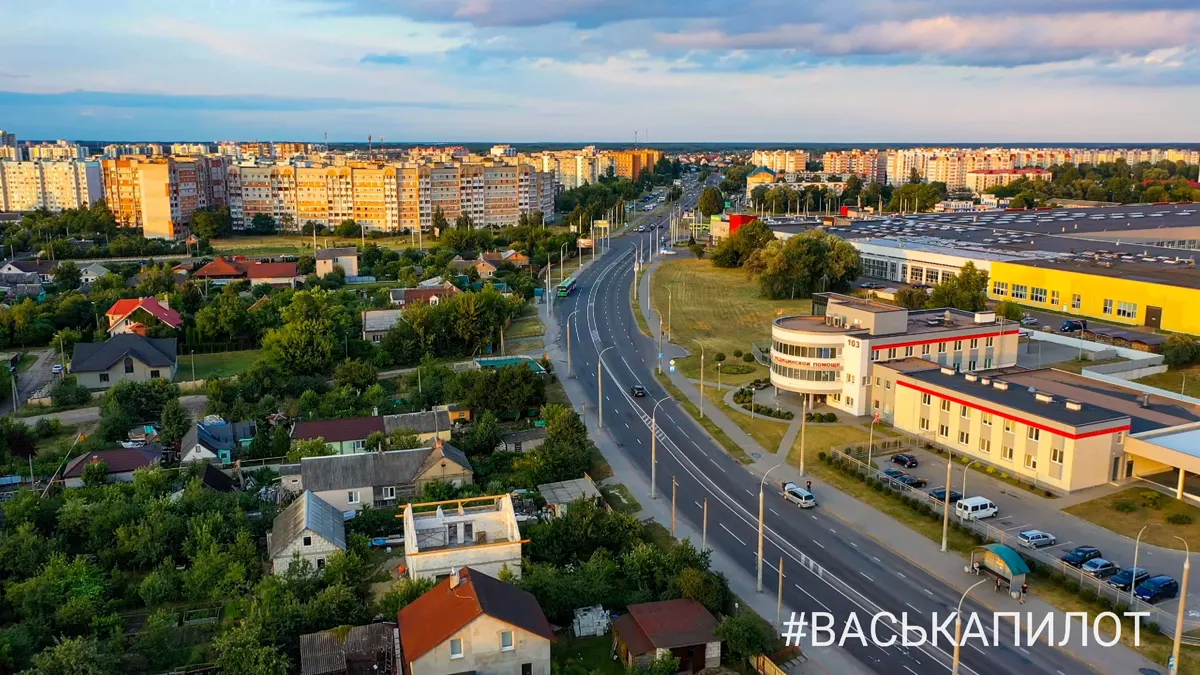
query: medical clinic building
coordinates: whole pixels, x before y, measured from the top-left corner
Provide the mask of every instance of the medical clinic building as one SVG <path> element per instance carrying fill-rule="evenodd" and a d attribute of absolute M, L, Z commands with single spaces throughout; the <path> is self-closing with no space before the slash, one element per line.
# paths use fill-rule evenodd
<path fill-rule="evenodd" d="M 832 293 L 817 293 L 813 299 L 813 315 L 780 317 L 772 322 L 771 381 L 776 388 L 811 397 L 812 405 L 823 403 L 853 415 L 884 414 L 886 384 L 873 373 L 875 364 L 915 358 L 962 373 L 1016 365 L 1019 325 L 1010 321 L 998 320 L 994 312 L 968 312 L 955 309 L 909 310 L 888 304 Z"/>

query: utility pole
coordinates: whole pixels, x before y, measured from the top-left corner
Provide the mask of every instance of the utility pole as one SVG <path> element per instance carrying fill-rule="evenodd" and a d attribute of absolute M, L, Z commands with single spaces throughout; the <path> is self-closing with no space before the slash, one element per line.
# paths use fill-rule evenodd
<path fill-rule="evenodd" d="M 951 484 L 952 478 L 952 452 L 947 451 L 947 457 L 946 480 L 946 492 L 944 496 L 943 513 L 943 523 L 941 544 L 940 551 L 946 552 L 947 548 L 949 521 Z"/>
<path fill-rule="evenodd" d="M 674 538 L 676 531 L 676 508 L 677 486 L 675 475 L 672 475 L 672 499 L 671 522 L 671 533 Z"/>
<path fill-rule="evenodd" d="M 702 533 L 702 551 L 707 551 L 707 527 L 708 505 L 707 497 L 705 497 L 703 501 Z"/>
<path fill-rule="evenodd" d="M 800 436 L 799 472 L 802 477 L 804 476 L 805 438 L 806 423 L 808 410 L 808 394 L 804 394 L 802 400 L 802 412 Z"/>
<path fill-rule="evenodd" d="M 784 577 L 783 569 L 784 563 L 784 559 L 782 555 L 779 560 L 778 573 L 777 611 L 777 620 L 776 625 L 782 628 L 782 597 Z"/>

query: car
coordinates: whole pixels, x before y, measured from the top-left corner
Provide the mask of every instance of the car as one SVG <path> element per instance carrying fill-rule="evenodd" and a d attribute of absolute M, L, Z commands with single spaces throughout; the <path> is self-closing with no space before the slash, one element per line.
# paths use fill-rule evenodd
<path fill-rule="evenodd" d="M 144 447 L 146 444 L 146 440 L 139 438 L 129 440 L 121 441 L 121 446 L 126 449 L 132 449 Z"/>
<path fill-rule="evenodd" d="M 931 497 L 939 502 L 943 502 L 946 498 L 946 488 L 941 487 L 932 490 L 928 493 Z M 950 490 L 949 495 L 949 500 L 951 504 L 955 503 L 963 498 L 963 494 L 954 490 Z"/>
<path fill-rule="evenodd" d="M 893 468 L 885 469 L 882 473 L 886 476 L 893 479 L 897 479 L 908 474 L 901 470 Z"/>
<path fill-rule="evenodd" d="M 644 397 L 647 395 L 647 391 L 645 387 L 641 385 L 633 385 L 630 390 L 633 397 Z"/>
<path fill-rule="evenodd" d="M 897 454 L 892 456 L 891 462 L 900 464 L 906 468 L 918 467 L 918 461 L 914 456 L 906 454 Z"/>
<path fill-rule="evenodd" d="M 1114 575 L 1120 571 L 1120 566 L 1116 563 L 1103 558 L 1093 558 L 1082 565 L 1081 570 L 1086 574 L 1098 579 L 1104 579 Z"/>
<path fill-rule="evenodd" d="M 1020 321 L 1021 325 L 1031 326 L 1038 325 L 1039 321 L 1036 317 L 1026 314 Z"/>
<path fill-rule="evenodd" d="M 877 283 L 868 281 L 868 282 L 859 283 L 859 287 L 865 289 L 877 289 L 882 288 L 882 284 Z"/>
<path fill-rule="evenodd" d="M 1061 560 L 1071 566 L 1078 568 L 1088 561 L 1102 556 L 1101 551 L 1095 546 L 1078 546 L 1062 556 Z"/>
<path fill-rule="evenodd" d="M 1167 575 L 1156 575 L 1144 581 L 1136 587 L 1134 592 L 1136 597 L 1144 602 L 1155 603 L 1159 601 L 1176 597 L 1179 592 L 1179 585 L 1177 581 Z"/>
<path fill-rule="evenodd" d="M 57 375 L 64 372 L 64 367 L 60 364 L 55 364 L 52 368 L 52 373 Z"/>
<path fill-rule="evenodd" d="M 1084 320 L 1066 320 L 1059 326 L 1059 332 L 1066 333 L 1070 333 L 1087 330 L 1087 322 Z"/>
<path fill-rule="evenodd" d="M 1038 530 L 1027 530 L 1019 533 L 1018 538 L 1022 547 L 1037 549 L 1046 546 L 1051 546 L 1056 543 L 1056 539 L 1054 535 Z"/>
<path fill-rule="evenodd" d="M 909 487 L 917 489 L 926 487 L 927 481 L 922 478 L 910 475 L 905 475 L 896 479 L 897 481 L 906 485 Z"/>
<path fill-rule="evenodd" d="M 817 505 L 814 495 L 809 491 L 800 487 L 792 482 L 786 482 L 782 484 L 782 495 L 784 499 L 795 504 L 801 508 L 810 508 Z"/>
<path fill-rule="evenodd" d="M 1139 585 L 1151 576 L 1145 568 L 1135 567 L 1130 567 L 1122 570 L 1108 579 L 1108 584 L 1120 590 L 1127 591 Z"/>

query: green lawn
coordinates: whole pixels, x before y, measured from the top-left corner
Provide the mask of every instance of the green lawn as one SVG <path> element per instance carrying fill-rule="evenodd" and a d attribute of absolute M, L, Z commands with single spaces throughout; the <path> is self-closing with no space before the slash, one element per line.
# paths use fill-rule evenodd
<path fill-rule="evenodd" d="M 657 313 L 660 309 L 666 319 L 670 305 L 669 328 L 673 331 L 672 342 L 697 352 L 696 356 L 677 360 L 677 367 L 690 378 L 699 378 L 699 349 L 703 345 L 706 357 L 705 378 L 716 380 L 713 358 L 716 352 L 724 352 L 728 363 L 744 363 L 733 356 L 734 350 L 750 351 L 752 342 L 765 343 L 770 339 L 771 323 L 781 309 L 784 315 L 811 313 L 811 299 L 770 300 L 760 297 L 758 286 L 743 270 L 718 268 L 706 259 L 673 259 L 660 264 L 653 276 L 653 301 L 656 314 L 650 321 L 657 326 Z M 721 381 L 736 384 L 768 375 L 766 369 L 756 365 L 754 373 L 739 376 L 723 377 Z"/>
<path fill-rule="evenodd" d="M 535 314 L 534 316 L 524 316 L 514 320 L 505 332 L 505 340 L 531 337 L 536 337 L 544 335 L 546 330 L 545 326 Z"/>
<path fill-rule="evenodd" d="M 1056 363 L 1048 364 L 1048 367 L 1073 373 L 1078 374 L 1085 368 L 1101 365 L 1116 363 L 1126 362 L 1130 360 L 1122 357 L 1116 357 L 1111 359 L 1093 360 L 1082 360 L 1074 359 L 1067 361 Z"/>
<path fill-rule="evenodd" d="M 1171 369 L 1166 372 L 1141 378 L 1135 382 L 1166 390 L 1172 392 L 1194 397 L 1200 397 L 1200 364 L 1183 368 Z"/>
<path fill-rule="evenodd" d="M 17 372 L 23 372 L 29 369 L 37 359 L 35 355 L 28 353 L 22 353 L 17 366 Z"/>
<path fill-rule="evenodd" d="M 791 421 L 756 416 L 753 420 L 748 414 L 740 410 L 732 409 L 724 403 L 724 396 L 727 390 L 720 390 L 714 387 L 706 387 L 704 391 L 707 406 L 711 404 L 718 407 L 744 431 L 762 446 L 767 452 L 776 453 Z"/>
<path fill-rule="evenodd" d="M 606 635 L 580 638 L 572 636 L 569 630 L 558 634 L 556 642 L 552 644 L 552 658 L 555 663 L 565 665 L 570 661 L 581 667 L 580 672 L 586 672 L 590 675 L 624 675 L 624 670 L 619 662 L 611 657 L 612 635 Z M 569 669 L 563 668 L 563 672 L 570 672 Z M 556 667 L 555 672 L 560 672 Z"/>
<path fill-rule="evenodd" d="M 1066 508 L 1066 512 L 1130 538 L 1135 538 L 1142 527 L 1148 525 L 1142 537 L 1142 541 L 1157 546 L 1182 550 L 1182 545 L 1175 536 L 1194 543 L 1200 541 L 1200 508 L 1149 488 L 1132 487 L 1120 492 L 1101 497 Z M 1166 519 L 1174 514 L 1182 514 L 1191 519 L 1191 524 L 1172 524 Z M 1127 510 L 1123 511 L 1116 508 L 1119 503 Z"/>
<path fill-rule="evenodd" d="M 869 441 L 869 433 L 857 427 L 841 425 L 833 425 L 829 426 L 808 424 L 804 430 L 804 443 L 806 466 L 816 461 L 820 452 L 828 453 L 832 447 Z M 798 462 L 800 446 L 800 436 L 798 433 L 788 460 L 794 463 Z M 877 436 L 892 435 L 877 426 L 876 431 Z"/>
<path fill-rule="evenodd" d="M 179 358 L 179 366 L 176 376 L 175 381 L 200 380 L 232 376 L 247 371 L 262 355 L 262 350 L 246 350 L 234 352 L 222 352 L 207 354 L 182 354 Z M 193 372 L 193 358 L 194 360 L 194 375 Z"/>
<path fill-rule="evenodd" d="M 615 511 L 623 513 L 636 514 L 641 511 L 641 507 L 640 503 L 626 486 L 619 483 L 603 486 L 600 489 L 610 507 Z"/>

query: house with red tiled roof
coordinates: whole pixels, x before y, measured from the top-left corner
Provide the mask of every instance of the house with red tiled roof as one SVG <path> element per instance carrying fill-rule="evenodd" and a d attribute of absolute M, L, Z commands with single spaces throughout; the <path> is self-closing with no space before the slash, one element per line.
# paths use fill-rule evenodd
<path fill-rule="evenodd" d="M 167 299 L 160 300 L 154 297 L 119 299 L 106 313 L 109 325 L 108 334 L 134 333 L 145 336 L 148 322 L 157 322 L 174 329 L 182 325 L 182 318 L 178 312 L 170 308 Z"/>
<path fill-rule="evenodd" d="M 552 629 L 535 597 L 531 593 L 465 566 L 400 610 L 397 621 L 400 637 L 403 675 L 449 675 L 453 673 L 551 675 L 551 644 L 555 639 Z"/>
<path fill-rule="evenodd" d="M 350 454 L 364 452 L 366 438 L 375 432 L 386 433 L 384 416 L 364 416 L 350 418 L 302 421 L 295 423 L 291 436 L 294 441 L 322 438 L 329 448 L 339 454 Z"/>
<path fill-rule="evenodd" d="M 253 285 L 265 283 L 277 286 L 294 286 L 298 275 L 297 262 L 269 262 L 254 260 L 240 260 L 218 257 L 198 270 L 191 277 L 197 280 L 210 282 L 216 286 L 245 279 Z"/>
<path fill-rule="evenodd" d="M 721 639 L 715 635 L 717 621 L 700 602 L 690 599 L 675 599 L 666 601 L 635 604 L 628 607 L 628 613 L 615 620 L 612 624 L 616 654 L 624 668 L 645 667 L 664 651 L 679 659 L 678 672 L 693 673 L 720 665 Z"/>
<path fill-rule="evenodd" d="M 139 468 L 147 467 L 157 464 L 160 458 L 159 451 L 147 447 L 140 448 L 122 448 L 98 451 L 76 457 L 67 463 L 62 475 L 62 479 L 66 487 L 73 488 L 83 486 L 82 474 L 85 468 L 90 464 L 103 462 L 106 466 L 108 482 L 133 482 L 133 471 Z"/>
<path fill-rule="evenodd" d="M 406 308 L 414 304 L 423 303 L 435 305 L 445 298 L 459 294 L 463 292 L 450 282 L 445 282 L 439 286 L 396 289 L 390 289 L 390 295 L 391 303 L 401 308 Z"/>

